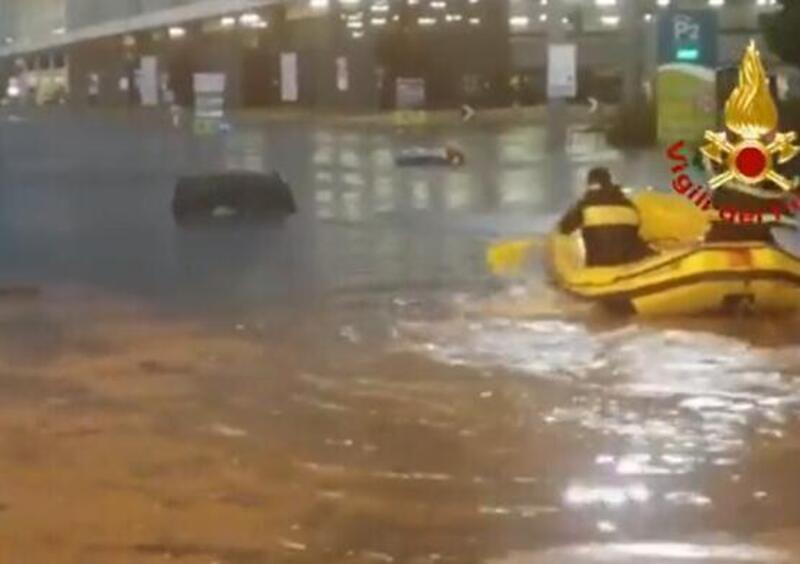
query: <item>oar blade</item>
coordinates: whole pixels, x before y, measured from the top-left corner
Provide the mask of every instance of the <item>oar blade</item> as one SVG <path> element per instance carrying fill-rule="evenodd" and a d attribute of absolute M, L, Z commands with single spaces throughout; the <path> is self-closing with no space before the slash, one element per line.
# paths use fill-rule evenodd
<path fill-rule="evenodd" d="M 530 262 L 533 249 L 535 246 L 535 239 L 531 238 L 522 239 L 498 241 L 489 245 L 486 255 L 486 263 L 491 273 L 498 276 L 512 276 L 518 274 L 523 271 Z"/>

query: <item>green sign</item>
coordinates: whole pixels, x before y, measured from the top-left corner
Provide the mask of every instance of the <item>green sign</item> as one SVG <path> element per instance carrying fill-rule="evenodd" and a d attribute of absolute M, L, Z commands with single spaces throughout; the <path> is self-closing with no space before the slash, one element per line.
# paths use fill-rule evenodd
<path fill-rule="evenodd" d="M 684 10 L 670 9 L 660 13 L 658 17 L 658 59 L 660 64 L 667 64 L 673 62 L 690 62 L 709 67 L 715 67 L 717 63 L 718 15 L 716 11 L 704 9 Z"/>
<path fill-rule="evenodd" d="M 679 48 L 675 56 L 676 60 L 681 61 L 698 61 L 700 57 L 700 52 L 698 49 L 690 48 Z"/>
<path fill-rule="evenodd" d="M 659 141 L 667 145 L 680 141 L 693 145 L 700 145 L 706 130 L 715 128 L 717 109 L 715 68 L 717 64 L 718 16 L 715 10 L 691 10 L 669 9 L 660 13 L 658 23 L 659 67 L 656 86 L 658 133 Z"/>

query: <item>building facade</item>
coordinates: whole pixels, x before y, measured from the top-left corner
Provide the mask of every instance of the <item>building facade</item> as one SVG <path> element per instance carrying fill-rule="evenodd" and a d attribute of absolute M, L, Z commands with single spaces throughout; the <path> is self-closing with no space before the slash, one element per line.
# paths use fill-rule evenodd
<path fill-rule="evenodd" d="M 622 29 L 625 24 L 623 10 L 624 0 L 563 0 L 564 18 L 561 23 L 569 41 L 574 41 L 578 47 L 578 98 L 593 97 L 603 101 L 613 102 L 618 101 L 622 84 L 622 62 L 632 56 Z M 759 21 L 762 16 L 780 8 L 776 0 L 626 0 L 634 4 L 633 13 L 641 27 L 642 45 L 639 53 L 644 69 L 644 76 L 652 78 L 655 74 L 657 63 L 657 42 L 658 18 L 669 10 L 706 10 L 714 12 L 718 21 L 717 54 L 717 67 L 737 65 L 748 41 L 753 37 L 757 40 L 767 63 L 772 67 L 780 66 L 780 61 L 770 53 L 761 36 Z M 514 73 L 527 79 L 528 88 L 522 93 L 526 102 L 533 103 L 544 101 L 545 86 L 548 0 L 510 0 L 510 38 L 511 66 Z"/>
<path fill-rule="evenodd" d="M 465 103 L 481 106 L 540 102 L 544 93 L 548 0 L 0 0 L 0 58 L 3 78 L 25 99 L 42 104 L 63 99 L 75 104 L 95 104 L 105 106 L 169 104 L 190 105 L 194 102 L 194 76 L 198 73 L 221 73 L 226 77 L 226 104 L 232 108 L 286 105 L 363 110 L 400 107 L 453 107 Z M 676 7 L 717 9 L 720 22 L 720 63 L 734 62 L 748 38 L 758 34 L 758 17 L 775 6 L 774 0 L 562 0 L 566 11 L 561 25 L 568 40 L 578 44 L 579 96 L 607 97 L 612 101 L 617 95 L 625 52 L 620 11 L 622 2 L 634 2 L 646 40 L 641 53 L 643 64 L 654 65 L 655 23 L 661 11 Z"/>

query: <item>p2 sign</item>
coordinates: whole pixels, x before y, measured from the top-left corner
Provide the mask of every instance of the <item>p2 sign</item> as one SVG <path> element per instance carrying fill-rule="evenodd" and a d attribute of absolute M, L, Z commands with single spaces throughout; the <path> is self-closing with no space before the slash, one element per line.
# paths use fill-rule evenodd
<path fill-rule="evenodd" d="M 716 66 L 717 62 L 718 16 L 714 10 L 668 10 L 659 15 L 659 64 L 680 63 L 687 63 L 712 68 Z"/>
<path fill-rule="evenodd" d="M 690 15 L 682 13 L 678 13 L 672 18 L 673 30 L 673 36 L 676 42 L 682 42 L 687 41 L 699 44 L 701 33 L 700 35 L 701 25 Z"/>
<path fill-rule="evenodd" d="M 702 140 L 706 129 L 714 128 L 716 120 L 716 77 L 718 29 L 717 14 L 714 10 L 667 10 L 659 15 L 658 29 L 659 61 L 656 88 L 658 136 L 660 142 L 668 145 L 680 139 L 690 144 L 699 144 Z"/>

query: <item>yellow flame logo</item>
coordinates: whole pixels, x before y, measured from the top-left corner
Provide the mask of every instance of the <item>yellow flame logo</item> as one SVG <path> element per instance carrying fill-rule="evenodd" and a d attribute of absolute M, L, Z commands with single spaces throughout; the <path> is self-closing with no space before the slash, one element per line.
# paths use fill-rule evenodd
<path fill-rule="evenodd" d="M 746 139 L 757 139 L 775 130 L 778 125 L 778 112 L 769 90 L 767 77 L 754 41 L 751 41 L 745 53 L 739 72 L 739 83 L 732 93 L 725 105 L 725 120 L 727 128 Z"/>
<path fill-rule="evenodd" d="M 704 156 L 725 169 L 709 180 L 709 186 L 714 189 L 734 181 L 750 186 L 757 190 L 762 190 L 764 181 L 768 181 L 787 192 L 800 188 L 797 183 L 775 170 L 775 165 L 789 162 L 800 154 L 800 148 L 794 144 L 797 139 L 796 132 L 782 133 L 778 131 L 778 112 L 769 90 L 766 74 L 754 42 L 751 41 L 745 52 L 739 72 L 739 83 L 725 105 L 725 120 L 728 131 L 719 132 L 705 131 L 706 144 L 700 149 Z M 748 165 L 754 155 L 758 158 L 757 152 L 761 154 L 762 168 Z"/>

